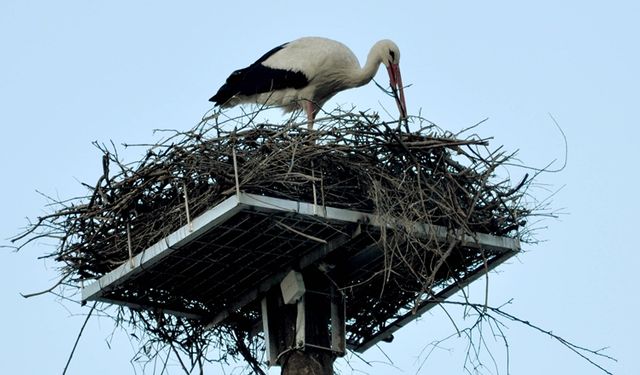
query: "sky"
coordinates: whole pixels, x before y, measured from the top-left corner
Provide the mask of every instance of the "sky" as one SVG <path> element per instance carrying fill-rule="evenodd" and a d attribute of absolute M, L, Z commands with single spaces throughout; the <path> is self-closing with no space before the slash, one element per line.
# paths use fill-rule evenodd
<path fill-rule="evenodd" d="M 606 350 L 617 362 L 599 361 L 614 374 L 638 374 L 637 341 L 640 331 L 635 319 L 638 309 L 636 268 L 640 261 L 640 253 L 632 242 L 637 229 L 637 155 L 640 52 L 638 46 L 640 4 L 633 1 L 482 1 L 361 2 L 329 1 L 310 3 L 275 1 L 254 4 L 242 2 L 95 1 L 0 1 L 0 121 L 2 132 L 0 139 L 0 240 L 3 245 L 32 219 L 49 211 L 43 194 L 63 199 L 86 194 L 80 182 L 95 183 L 101 172 L 101 157 L 91 142 L 146 143 L 156 139 L 153 128 L 190 129 L 212 105 L 207 100 L 233 70 L 246 66 L 274 46 L 302 36 L 326 36 L 349 45 L 362 63 L 375 40 L 390 38 L 401 48 L 401 66 L 409 114 L 420 114 L 445 129 L 457 131 L 488 118 L 475 132 L 510 151 L 518 150 L 521 164 L 540 168 L 551 162 L 562 171 L 540 175 L 532 195 L 541 200 L 548 198 L 559 217 L 538 222 L 537 244 L 524 244 L 522 254 L 490 275 L 489 303 L 496 306 L 511 301 L 505 310 L 584 347 Z M 2 332 L 0 374 L 61 374 L 88 309 L 50 295 L 27 299 L 19 295 L 45 289 L 57 280 L 56 263 L 38 258 L 53 249 L 43 242 L 17 253 L 0 248 L 0 288 Z M 456 331 L 441 309 L 435 309 L 396 334 L 395 341 L 336 364 L 343 374 L 463 374 L 466 339 L 454 337 L 435 347 L 430 344 Z M 522 375 L 546 373 L 599 374 L 603 373 L 543 334 L 511 322 L 506 330 L 509 345 L 508 360 L 500 342 L 492 344 L 497 369 L 489 359 L 484 373 L 512 373 Z M 90 319 L 67 374 L 141 374 L 130 362 L 136 348 L 127 333 L 116 329 L 108 318 Z M 338 94 L 324 108 L 354 104 L 359 109 L 396 108 L 373 84 Z M 239 367 L 211 365 L 206 373 L 240 374 Z M 483 301 L 484 284 L 470 287 L 471 296 Z M 555 118 L 566 135 L 568 153 L 562 137 L 549 115 Z M 517 168 L 509 172 L 515 180 L 527 171 Z M 131 161 L 140 155 L 132 151 L 123 154 Z M 450 310 L 454 319 L 462 319 L 462 311 Z M 387 83 L 383 68 L 376 80 Z"/>

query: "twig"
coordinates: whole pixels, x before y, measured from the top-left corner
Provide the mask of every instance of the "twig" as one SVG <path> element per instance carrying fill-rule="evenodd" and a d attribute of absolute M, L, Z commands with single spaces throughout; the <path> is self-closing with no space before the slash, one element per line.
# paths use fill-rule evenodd
<path fill-rule="evenodd" d="M 76 349 L 78 343 L 86 326 L 86 325 L 90 318 L 97 304 L 97 301 L 95 301 L 92 306 L 83 323 L 74 343 L 73 347 L 70 353 L 64 368 L 62 374 L 65 375 L 67 371 Z"/>

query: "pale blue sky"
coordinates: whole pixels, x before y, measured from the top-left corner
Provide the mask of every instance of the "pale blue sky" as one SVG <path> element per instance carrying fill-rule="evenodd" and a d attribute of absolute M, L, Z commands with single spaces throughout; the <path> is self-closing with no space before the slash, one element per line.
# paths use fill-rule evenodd
<path fill-rule="evenodd" d="M 553 207 L 567 213 L 558 220 L 544 220 L 539 245 L 525 245 L 523 254 L 490 276 L 490 302 L 495 305 L 515 299 L 507 310 L 582 345 L 596 348 L 606 346 L 620 362 L 605 364 L 616 374 L 640 374 L 636 351 L 640 329 L 634 319 L 638 311 L 636 270 L 640 257 L 634 238 L 637 231 L 637 158 L 640 53 L 638 48 L 640 4 L 632 1 L 601 1 L 365 2 L 328 1 L 307 3 L 278 1 L 256 5 L 245 2 L 167 2 L 3 1 L 0 5 L 0 110 L 1 138 L 0 239 L 8 239 L 31 219 L 45 212 L 46 201 L 35 190 L 64 199 L 85 193 L 78 181 L 93 183 L 101 172 L 101 159 L 90 141 L 149 142 L 154 128 L 190 129 L 210 107 L 208 100 L 232 70 L 245 66 L 273 46 L 301 36 L 318 35 L 343 41 L 363 61 L 371 45 L 380 38 L 392 38 L 402 50 L 401 65 L 410 114 L 421 113 L 444 128 L 456 131 L 489 117 L 476 132 L 511 151 L 518 149 L 523 164 L 540 167 L 565 156 L 563 142 L 547 113 L 552 113 L 566 132 L 569 144 L 568 165 L 564 171 L 539 177 L 552 192 L 564 186 L 553 198 Z M 87 309 L 47 296 L 26 300 L 17 293 L 42 290 L 56 280 L 56 264 L 36 259 L 52 249 L 43 245 L 29 247 L 19 254 L 0 251 L 0 286 L 2 332 L 0 374 L 60 374 Z M 420 371 L 421 350 L 432 341 L 455 331 L 442 312 L 435 310 L 399 333 L 393 343 L 382 346 L 396 367 L 377 362 L 372 368 L 353 358 L 351 365 L 370 374 L 461 373 L 465 340 L 453 340 L 435 352 Z M 510 323 L 510 368 L 513 374 L 597 374 L 601 373 L 550 339 Z M 68 374 L 134 373 L 129 361 L 134 353 L 126 335 L 117 330 L 109 346 L 106 341 L 114 330 L 109 320 L 93 319 L 84 335 Z M 374 85 L 338 94 L 325 108 L 352 103 L 363 109 L 396 108 Z M 375 347 L 365 356 L 370 361 L 389 362 Z M 504 355 L 496 348 L 496 359 L 504 375 Z M 549 193 L 540 188 L 534 193 L 542 199 Z M 481 300 L 481 285 L 470 291 Z M 378 81 L 386 83 L 385 73 L 381 69 Z M 213 365 L 209 373 L 223 373 Z M 513 170 L 514 179 L 524 172 Z M 343 373 L 351 373 L 343 363 Z"/>

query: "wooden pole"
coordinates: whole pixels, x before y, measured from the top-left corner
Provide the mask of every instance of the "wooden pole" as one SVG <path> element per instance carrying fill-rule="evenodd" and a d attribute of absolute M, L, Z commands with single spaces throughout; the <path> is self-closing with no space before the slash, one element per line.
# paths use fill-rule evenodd
<path fill-rule="evenodd" d="M 325 275 L 315 269 L 310 269 L 303 272 L 304 283 L 307 291 L 304 296 L 298 303 L 298 307 L 295 318 L 289 314 L 286 318 L 295 320 L 296 331 L 287 333 L 294 338 L 304 337 L 304 347 L 292 350 L 281 356 L 279 362 L 282 367 L 281 375 L 333 375 L 333 365 L 337 356 L 335 352 L 331 351 L 331 335 L 329 329 L 331 322 L 331 287 Z M 285 326 L 291 327 L 291 322 Z M 301 335 L 299 330 L 303 331 Z"/>
<path fill-rule="evenodd" d="M 262 303 L 263 319 L 269 364 L 281 366 L 281 375 L 333 375 L 333 362 L 339 354 L 343 354 L 344 346 L 340 345 L 344 339 L 342 329 L 344 322 L 334 322 L 333 319 L 344 319 L 344 314 L 338 311 L 345 306 L 341 303 L 337 307 L 334 295 L 334 289 L 325 275 L 316 269 L 312 268 L 302 272 L 304 286 L 296 285 L 289 280 L 282 288 L 273 288 L 266 296 Z M 301 287 L 305 290 L 303 295 L 297 300 L 291 298 L 285 303 L 283 292 L 288 296 L 291 289 Z"/>

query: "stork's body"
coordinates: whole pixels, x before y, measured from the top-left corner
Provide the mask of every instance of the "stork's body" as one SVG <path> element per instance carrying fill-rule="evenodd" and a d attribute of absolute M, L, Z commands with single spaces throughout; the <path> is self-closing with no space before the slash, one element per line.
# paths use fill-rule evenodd
<path fill-rule="evenodd" d="M 370 51 L 365 65 L 361 68 L 357 58 L 348 47 L 339 42 L 324 38 L 314 37 L 305 37 L 279 46 L 268 52 L 248 67 L 235 71 L 227 78 L 226 82 L 210 100 L 223 107 L 229 107 L 243 103 L 273 105 L 280 106 L 287 112 L 302 108 L 307 114 L 310 129 L 316 114 L 323 104 L 340 91 L 364 85 L 372 80 L 381 63 L 385 64 L 389 73 L 392 88 L 399 90 L 400 96 L 397 103 L 403 117 L 407 114 L 399 68 L 399 51 L 397 46 L 389 40 L 383 40 L 376 43 Z"/>

